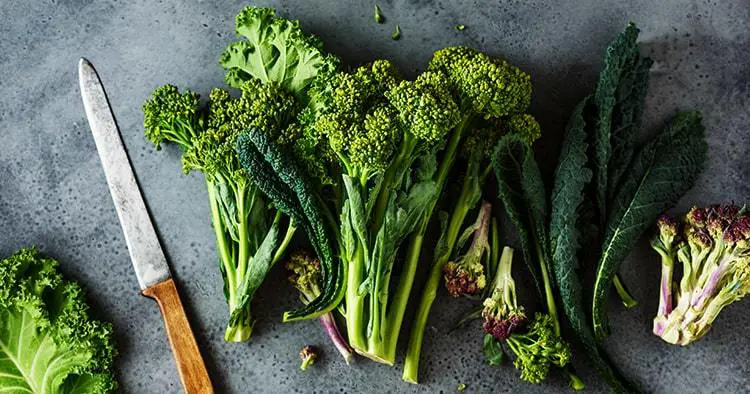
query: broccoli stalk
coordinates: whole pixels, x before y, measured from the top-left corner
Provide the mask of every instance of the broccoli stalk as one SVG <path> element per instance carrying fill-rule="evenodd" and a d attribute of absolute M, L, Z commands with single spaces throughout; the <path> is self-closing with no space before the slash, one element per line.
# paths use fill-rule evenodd
<path fill-rule="evenodd" d="M 250 180 L 236 158 L 235 147 L 237 136 L 249 127 L 256 127 L 268 132 L 281 143 L 290 143 L 299 138 L 299 128 L 289 122 L 296 117 L 298 106 L 293 96 L 274 84 L 261 84 L 258 80 L 243 84 L 241 98 L 231 98 L 225 90 L 215 89 L 210 93 L 208 106 L 200 106 L 197 94 L 190 92 L 180 93 L 176 87 L 168 85 L 156 89 L 143 106 L 146 137 L 158 147 L 165 141 L 178 143 L 183 152 L 183 172 L 198 170 L 205 174 L 212 222 L 217 241 L 217 247 L 230 316 L 224 339 L 232 343 L 249 340 L 254 322 L 250 308 L 250 300 L 270 269 L 281 257 L 295 231 L 294 223 L 284 220 L 280 211 L 269 208 L 260 191 Z"/>
<path fill-rule="evenodd" d="M 472 242 L 465 254 L 444 265 L 443 270 L 446 288 L 451 296 L 456 297 L 464 295 L 474 295 L 484 290 L 486 282 L 485 275 L 485 268 L 490 249 L 489 238 L 491 207 L 490 203 L 484 202 L 481 207 L 475 223 L 468 228 L 458 241 L 459 245 L 465 243 L 468 238 L 472 236 Z"/>
<path fill-rule="evenodd" d="M 515 286 L 511 271 L 513 252 L 511 248 L 505 247 L 503 251 L 495 276 L 492 294 L 484 302 L 484 308 L 482 314 L 484 321 L 483 327 L 486 334 L 496 341 L 505 345 L 514 356 L 514 365 L 520 372 L 521 379 L 530 383 L 538 384 L 546 379 L 551 366 L 565 367 L 569 364 L 571 357 L 570 347 L 555 330 L 554 318 L 548 314 L 537 313 L 529 324 L 524 309 L 517 302 Z"/>
<path fill-rule="evenodd" d="M 320 287 L 321 279 L 320 260 L 313 258 L 302 250 L 293 254 L 286 263 L 285 266 L 289 273 L 288 279 L 300 292 L 300 297 L 303 303 L 307 304 L 318 298 L 321 292 Z M 352 358 L 352 350 L 346 341 L 342 336 L 337 326 L 333 313 L 329 312 L 320 316 L 319 319 L 325 331 L 338 351 L 342 356 L 348 365 Z"/>
<path fill-rule="evenodd" d="M 685 346 L 705 336 L 723 308 L 745 297 L 750 291 L 750 216 L 737 206 L 727 205 L 717 205 L 706 208 L 694 208 L 686 214 L 683 228 L 673 219 L 663 214 L 657 222 L 659 233 L 651 240 L 651 247 L 661 255 L 662 269 L 659 309 L 654 320 L 653 333 L 669 343 Z M 682 263 L 682 276 L 677 290 L 673 289 L 674 263 Z"/>

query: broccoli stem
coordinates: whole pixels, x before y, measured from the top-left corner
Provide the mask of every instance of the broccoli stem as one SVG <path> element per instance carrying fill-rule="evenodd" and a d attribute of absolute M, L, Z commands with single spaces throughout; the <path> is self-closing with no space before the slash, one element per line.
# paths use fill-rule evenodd
<path fill-rule="evenodd" d="M 665 317 L 669 315 L 672 311 L 673 306 L 672 285 L 674 266 L 673 258 L 660 250 L 662 261 L 662 268 L 660 288 L 660 299 L 658 309 L 658 315 Z"/>
<path fill-rule="evenodd" d="M 352 350 L 342 336 L 336 324 L 335 319 L 332 313 L 329 312 L 320 316 L 319 320 L 323 326 L 327 334 L 338 351 L 344 359 L 347 365 L 349 364 L 352 358 Z"/>
<path fill-rule="evenodd" d="M 554 330 L 556 335 L 560 336 L 561 332 L 555 299 L 551 284 L 549 269 L 546 260 L 545 254 L 539 245 L 537 245 L 537 253 L 545 291 L 545 296 L 547 307 L 547 313 L 551 316 L 554 323 Z"/>
<path fill-rule="evenodd" d="M 347 277 L 346 300 L 346 317 L 348 337 L 350 345 L 359 352 L 366 352 L 367 344 L 365 334 L 365 328 L 363 325 L 365 321 L 364 310 L 364 296 L 359 294 L 359 287 L 364 279 L 365 267 L 365 262 L 364 249 L 361 244 L 357 242 L 354 259 L 348 263 L 349 265 Z"/>
<path fill-rule="evenodd" d="M 448 263 L 463 223 L 465 219 L 475 202 L 471 196 L 473 188 L 481 187 L 484 178 L 477 179 L 468 175 L 464 180 L 456 206 L 451 216 L 445 235 L 446 248 L 441 256 L 437 256 L 432 266 L 420 299 L 412 328 L 407 351 L 402 379 L 410 383 L 418 383 L 418 370 L 422 345 L 426 326 L 430 311 L 435 298 L 442 274 L 443 267 Z M 466 173 L 471 175 L 471 169 Z M 490 172 L 485 171 L 484 176 Z"/>
<path fill-rule="evenodd" d="M 618 274 L 615 274 L 612 280 L 618 295 L 620 298 L 624 306 L 629 309 L 634 307 L 638 305 L 638 301 L 632 296 Z"/>

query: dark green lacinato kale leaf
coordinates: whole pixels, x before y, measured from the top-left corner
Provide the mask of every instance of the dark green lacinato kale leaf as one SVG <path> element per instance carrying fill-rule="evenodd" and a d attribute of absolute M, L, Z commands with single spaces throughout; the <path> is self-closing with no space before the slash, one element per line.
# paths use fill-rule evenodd
<path fill-rule="evenodd" d="M 612 116 L 611 139 L 611 156 L 608 169 L 607 204 L 611 203 L 623 174 L 627 171 L 636 148 L 636 137 L 641 125 L 641 121 L 649 82 L 649 74 L 653 61 L 649 58 L 636 58 L 633 65 L 628 68 L 622 78 L 616 94 L 616 104 Z"/>
<path fill-rule="evenodd" d="M 581 244 L 579 213 L 584 200 L 584 190 L 587 184 L 591 182 L 593 174 L 587 154 L 588 149 L 584 111 L 591 97 L 587 97 L 575 109 L 568 124 L 555 174 L 555 180 L 551 198 L 550 244 L 552 265 L 565 313 L 569 321 L 599 373 L 616 392 L 628 392 L 627 383 L 622 380 L 606 360 L 595 339 L 584 304 L 584 295 L 578 256 Z"/>
<path fill-rule="evenodd" d="M 503 362 L 505 360 L 506 356 L 502 348 L 501 343 L 490 334 L 485 334 L 483 344 L 483 350 L 484 354 L 489 366 L 500 366 Z"/>
<path fill-rule="evenodd" d="M 317 317 L 334 309 L 342 299 L 344 287 L 343 269 L 340 264 L 335 264 L 332 246 L 331 233 L 326 221 L 325 208 L 309 179 L 308 174 L 298 166 L 292 155 L 269 139 L 268 133 L 258 129 L 252 128 L 238 138 L 237 146 L 238 158 L 252 180 L 273 202 L 281 210 L 292 218 L 296 224 L 304 229 L 321 261 L 321 271 L 323 286 L 319 297 L 298 310 L 284 313 L 284 321 L 290 321 Z"/>
<path fill-rule="evenodd" d="M 608 182 L 608 169 L 613 149 L 611 145 L 613 116 L 617 102 L 617 94 L 623 77 L 637 60 L 639 55 L 639 50 L 636 42 L 639 30 L 631 23 L 619 34 L 606 50 L 603 68 L 599 75 L 599 79 L 595 90 L 593 103 L 596 108 L 596 116 L 595 131 L 592 137 L 593 144 L 594 164 L 592 168 L 594 175 L 595 202 L 601 219 L 600 225 L 604 223 L 607 211 L 606 202 Z"/>
<path fill-rule="evenodd" d="M 492 162 L 498 181 L 498 193 L 518 234 L 518 241 L 527 265 L 535 283 L 540 296 L 544 299 L 542 276 L 538 265 L 534 263 L 536 257 L 546 261 L 548 256 L 534 256 L 539 251 L 547 250 L 546 213 L 546 194 L 541 174 L 534 158 L 532 149 L 521 136 L 509 134 L 500 139 L 492 158 Z"/>
<path fill-rule="evenodd" d="M 111 324 L 95 320 L 90 315 L 83 289 L 76 283 L 65 280 L 59 272 L 57 262 L 44 256 L 35 248 L 24 248 L 0 262 L 0 392 L 5 393 L 94 394 L 113 392 L 118 387 L 113 375 L 113 359 L 117 353 L 113 339 Z"/>
<path fill-rule="evenodd" d="M 707 145 L 705 141 L 705 132 L 699 112 L 685 112 L 677 115 L 666 129 L 653 140 L 641 149 L 635 157 L 613 201 L 612 212 L 608 221 L 600 260 L 597 268 L 592 311 L 594 329 L 597 339 L 606 338 L 609 330 L 606 309 L 611 280 L 630 251 L 646 229 L 650 227 L 661 213 L 675 204 L 681 196 L 690 189 L 703 169 L 707 158 Z"/>

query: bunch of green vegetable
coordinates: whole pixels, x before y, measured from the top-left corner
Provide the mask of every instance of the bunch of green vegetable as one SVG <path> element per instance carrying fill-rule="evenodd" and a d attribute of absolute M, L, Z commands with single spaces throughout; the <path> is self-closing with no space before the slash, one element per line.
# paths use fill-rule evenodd
<path fill-rule="evenodd" d="M 304 133 L 296 121 L 307 88 L 317 73 L 329 72 L 337 67 L 337 60 L 322 53 L 316 38 L 301 31 L 298 22 L 276 17 L 272 9 L 247 7 L 237 17 L 237 33 L 246 39 L 231 44 L 221 57 L 221 64 L 228 70 L 226 79 L 230 86 L 240 89 L 241 96 L 236 98 L 223 89 L 213 89 L 207 104 L 201 105 L 198 94 L 187 91 L 181 94 L 176 87 L 169 85 L 156 89 L 143 106 L 146 137 L 158 147 L 165 141 L 177 143 L 183 152 L 182 160 L 184 172 L 198 170 L 205 175 L 221 270 L 225 283 L 224 290 L 229 306 L 230 317 L 225 336 L 226 341 L 240 342 L 249 339 L 254 321 L 250 307 L 253 295 L 271 268 L 282 256 L 297 227 L 294 220 L 285 219 L 280 210 L 270 205 L 239 163 L 236 154 L 236 138 L 248 128 L 257 128 L 281 145 L 287 146 L 301 155 L 310 154 Z"/>
<path fill-rule="evenodd" d="M 651 244 L 661 257 L 662 271 L 660 286 L 660 299 L 658 312 L 654 320 L 653 333 L 667 342 L 685 346 L 705 336 L 718 315 L 726 306 L 743 298 L 750 292 L 750 217 L 744 208 L 731 205 L 717 205 L 704 208 L 695 207 L 686 214 L 682 224 L 665 214 L 657 220 L 658 232 L 652 239 Z M 677 262 L 682 268 L 682 276 L 678 283 L 674 270 Z"/>
<path fill-rule="evenodd" d="M 58 262 L 44 256 L 34 248 L 24 248 L 0 262 L 0 392 L 17 393 L 47 393 L 94 394 L 114 392 L 117 387 L 113 374 L 113 358 L 117 355 L 111 325 L 91 318 L 83 290 L 78 284 L 65 280 L 58 271 Z"/>
<path fill-rule="evenodd" d="M 666 129 L 644 145 L 637 147 L 636 143 L 651 61 L 640 57 L 636 41 L 638 30 L 631 24 L 613 42 L 607 50 L 595 93 L 577 106 L 568 123 L 549 200 L 550 208 L 541 175 L 527 144 L 513 136 L 502 138 L 495 153 L 494 163 L 499 183 L 499 195 L 518 231 L 520 245 L 526 261 L 538 263 L 529 267 L 543 279 L 541 287 L 545 289 L 549 315 L 556 317 L 556 300 L 558 295 L 568 319 L 600 373 L 616 392 L 628 391 L 632 388 L 608 364 L 598 344 L 606 335 L 606 300 L 616 272 L 638 239 L 663 210 L 673 205 L 691 186 L 703 168 L 706 156 L 706 145 L 700 115 L 694 111 L 678 114 Z M 579 260 L 597 260 L 595 284 L 591 295 L 585 293 Z M 587 295 L 592 297 L 591 310 L 585 308 Z M 580 248 L 584 241 L 593 247 Z"/>
<path fill-rule="evenodd" d="M 240 140 L 239 155 L 248 172 L 278 206 L 285 205 L 292 218 L 309 221 L 313 228 L 313 245 L 328 237 L 337 250 L 346 279 L 321 292 L 321 297 L 331 301 L 325 308 L 330 310 L 344 297 L 349 343 L 361 354 L 387 364 L 395 363 L 397 341 L 428 224 L 465 140 L 485 129 L 490 120 L 503 124 L 506 130 L 518 125 L 532 134 L 539 132 L 533 119 L 523 113 L 530 101 L 531 87 L 528 76 L 506 62 L 466 47 L 452 47 L 436 52 L 426 71 L 412 81 L 403 80 L 390 62 L 379 60 L 351 71 L 318 75 L 307 94 L 307 106 L 298 116 L 301 127 L 321 154 L 302 157 L 269 139 L 262 131 L 252 127 Z M 307 169 L 325 168 L 330 176 L 317 178 Z M 330 283 L 342 280 L 337 277 L 324 280 Z M 464 203 L 470 207 L 477 202 L 473 200 Z M 471 169 L 481 178 L 480 169 Z"/>

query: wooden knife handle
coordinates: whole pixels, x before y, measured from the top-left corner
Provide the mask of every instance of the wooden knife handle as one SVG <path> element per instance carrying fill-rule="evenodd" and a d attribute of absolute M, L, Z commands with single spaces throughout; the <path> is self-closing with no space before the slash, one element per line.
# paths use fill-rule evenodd
<path fill-rule="evenodd" d="M 171 278 L 143 290 L 142 294 L 157 301 L 163 316 L 166 330 L 182 384 L 187 394 L 208 394 L 213 393 L 212 385 L 195 339 L 188 321 L 174 282 Z"/>

